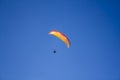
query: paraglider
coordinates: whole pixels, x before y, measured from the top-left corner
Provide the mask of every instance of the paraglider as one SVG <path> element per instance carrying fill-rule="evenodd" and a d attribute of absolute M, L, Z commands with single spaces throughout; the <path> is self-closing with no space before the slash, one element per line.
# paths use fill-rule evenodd
<path fill-rule="evenodd" d="M 56 51 L 56 50 L 54 50 L 53 52 L 55 55 Z"/>
<path fill-rule="evenodd" d="M 63 42 L 64 42 L 68 49 L 70 46 L 70 41 L 68 37 L 64 34 L 62 32 L 55 30 L 53 30 L 49 32 L 49 34 L 54 36 L 61 40 Z M 53 53 L 56 53 L 56 50 L 54 50 Z"/>

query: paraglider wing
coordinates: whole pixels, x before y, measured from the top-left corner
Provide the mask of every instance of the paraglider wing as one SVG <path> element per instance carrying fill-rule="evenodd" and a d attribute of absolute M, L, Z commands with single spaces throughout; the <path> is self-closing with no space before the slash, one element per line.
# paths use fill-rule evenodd
<path fill-rule="evenodd" d="M 69 49 L 70 45 L 70 41 L 67 36 L 66 36 L 62 33 L 56 30 L 53 30 L 48 33 L 50 34 L 57 37 L 58 38 L 64 42 Z"/>

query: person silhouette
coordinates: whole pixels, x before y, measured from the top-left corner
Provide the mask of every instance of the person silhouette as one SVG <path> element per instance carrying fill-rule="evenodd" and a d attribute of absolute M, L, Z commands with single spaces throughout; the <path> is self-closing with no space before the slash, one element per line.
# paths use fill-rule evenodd
<path fill-rule="evenodd" d="M 56 51 L 56 50 L 54 50 L 53 52 L 55 55 Z"/>

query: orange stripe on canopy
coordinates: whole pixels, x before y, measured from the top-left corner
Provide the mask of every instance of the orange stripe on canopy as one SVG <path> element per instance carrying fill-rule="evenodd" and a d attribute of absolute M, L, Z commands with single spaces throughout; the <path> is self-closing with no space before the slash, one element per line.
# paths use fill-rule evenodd
<path fill-rule="evenodd" d="M 69 49 L 70 46 L 70 41 L 67 36 L 64 36 L 66 35 L 56 30 L 53 30 L 48 33 L 58 38 L 64 42 Z"/>

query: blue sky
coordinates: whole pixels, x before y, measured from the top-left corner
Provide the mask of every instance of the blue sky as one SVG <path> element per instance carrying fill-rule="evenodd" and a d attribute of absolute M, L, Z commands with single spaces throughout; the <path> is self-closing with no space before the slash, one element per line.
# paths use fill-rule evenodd
<path fill-rule="evenodd" d="M 119 12 L 120 6 L 118 0 L 0 0 L 0 80 L 120 80 L 120 10 Z M 54 29 L 59 30 L 67 35 L 71 41 L 71 47 L 68 49 L 63 42 L 53 36 L 48 35 L 49 31 Z M 52 51 L 55 48 L 57 52 L 54 56 Z"/>

